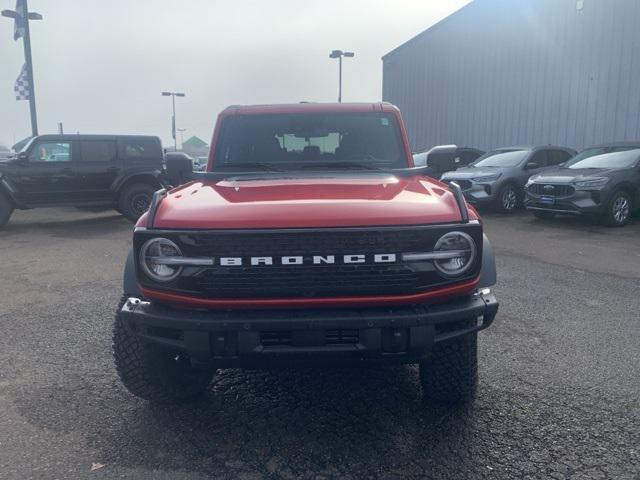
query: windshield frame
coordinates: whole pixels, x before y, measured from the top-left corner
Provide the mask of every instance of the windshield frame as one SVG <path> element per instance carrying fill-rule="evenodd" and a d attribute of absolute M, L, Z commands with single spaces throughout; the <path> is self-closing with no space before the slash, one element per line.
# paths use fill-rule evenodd
<path fill-rule="evenodd" d="M 264 155 L 264 160 L 258 161 L 249 160 L 248 155 L 243 162 L 236 163 L 260 163 L 272 166 L 276 170 L 289 172 L 298 170 L 313 171 L 312 164 L 320 164 L 319 168 L 324 171 L 330 171 L 329 163 L 336 162 L 336 171 L 349 171 L 353 172 L 355 163 L 363 163 L 363 170 L 392 170 L 409 168 L 413 163 L 413 159 L 409 162 L 404 131 L 397 115 L 392 112 L 380 111 L 327 111 L 325 112 L 291 112 L 260 114 L 238 114 L 222 117 L 219 121 L 215 143 L 210 160 L 209 171 L 225 171 L 233 168 L 235 162 L 223 162 L 219 160 L 226 154 L 222 151 L 230 147 L 230 141 L 225 138 L 234 127 L 240 129 L 244 127 L 234 126 L 235 122 L 244 119 L 287 117 L 304 119 L 312 116 L 328 117 L 330 121 L 332 116 L 356 117 L 361 116 L 379 118 L 382 125 L 388 125 L 392 130 L 391 137 L 395 144 L 391 148 L 394 158 L 385 159 L 374 157 L 370 154 L 366 153 L 350 155 L 348 159 L 339 157 L 329 159 L 320 157 L 306 160 L 302 158 L 302 152 L 297 150 L 289 151 L 284 149 L 283 142 L 279 142 L 285 156 L 291 156 L 295 158 L 275 161 L 269 161 L 268 155 Z M 344 168 L 345 163 L 351 163 L 350 168 Z M 330 151 L 320 155 L 333 155 Z M 311 139 L 324 137 L 307 137 Z M 329 134 L 335 133 L 329 130 Z M 282 136 L 289 134 L 285 132 Z M 294 157 L 300 155 L 299 159 Z"/>

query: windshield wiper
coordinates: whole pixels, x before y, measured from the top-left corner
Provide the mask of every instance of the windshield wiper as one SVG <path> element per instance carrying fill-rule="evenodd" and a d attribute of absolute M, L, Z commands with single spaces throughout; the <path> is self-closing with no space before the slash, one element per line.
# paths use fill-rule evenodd
<path fill-rule="evenodd" d="M 261 169 L 274 172 L 282 172 L 282 170 L 278 168 L 271 164 L 258 162 L 242 162 L 240 163 L 235 163 L 219 165 L 218 166 L 214 165 L 214 171 L 228 170 L 241 169 Z"/>
<path fill-rule="evenodd" d="M 320 168 L 327 168 L 350 169 L 361 169 L 381 171 L 382 169 L 374 166 L 362 163 L 357 162 L 343 161 L 331 161 L 327 162 L 319 162 L 307 164 L 300 167 L 305 169 Z"/>

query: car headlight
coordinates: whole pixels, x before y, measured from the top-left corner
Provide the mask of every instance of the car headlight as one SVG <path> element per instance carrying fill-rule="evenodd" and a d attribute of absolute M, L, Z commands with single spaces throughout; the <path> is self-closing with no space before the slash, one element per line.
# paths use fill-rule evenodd
<path fill-rule="evenodd" d="M 575 187 L 582 188 L 596 188 L 605 186 L 609 182 L 609 178 L 605 177 L 596 178 L 580 181 L 574 182 Z"/>
<path fill-rule="evenodd" d="M 141 267 L 145 274 L 152 279 L 159 282 L 167 282 L 173 280 L 181 273 L 182 267 L 178 262 L 172 262 L 172 257 L 181 257 L 182 253 L 175 243 L 165 238 L 153 238 L 144 243 L 141 249 L 139 258 Z"/>
<path fill-rule="evenodd" d="M 462 275 L 471 267 L 476 256 L 476 246 L 474 240 L 467 234 L 462 232 L 454 231 L 445 234 L 437 241 L 433 253 L 441 258 L 435 258 L 433 263 L 437 271 L 442 275 L 446 277 L 456 277 Z"/>
<path fill-rule="evenodd" d="M 477 182 L 487 183 L 488 182 L 493 182 L 499 179 L 502 175 L 503 174 L 497 173 L 499 174 L 494 174 L 475 177 L 471 178 L 472 181 Z"/>
<path fill-rule="evenodd" d="M 531 177 L 530 177 L 526 183 L 525 186 L 525 188 L 527 188 L 538 180 L 540 177 L 539 175 L 535 175 Z"/>

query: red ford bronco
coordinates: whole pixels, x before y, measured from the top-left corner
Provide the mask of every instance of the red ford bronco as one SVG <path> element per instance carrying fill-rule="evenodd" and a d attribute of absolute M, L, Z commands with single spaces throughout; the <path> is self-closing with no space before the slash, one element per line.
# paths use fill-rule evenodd
<path fill-rule="evenodd" d="M 474 397 L 477 380 L 477 332 L 491 325 L 499 305 L 489 289 L 496 279 L 494 256 L 476 211 L 467 205 L 457 184 L 449 186 L 425 176 L 423 167 L 415 167 L 399 109 L 387 103 L 375 104 L 306 104 L 230 107 L 220 114 L 215 129 L 206 173 L 194 173 L 192 180 L 177 189 L 156 192 L 148 212 L 138 220 L 124 274 L 124 290 L 113 328 L 113 351 L 118 375 L 131 393 L 154 402 L 186 401 L 205 391 L 217 368 L 380 363 L 418 363 L 425 399 L 448 403 L 469 401 Z"/>

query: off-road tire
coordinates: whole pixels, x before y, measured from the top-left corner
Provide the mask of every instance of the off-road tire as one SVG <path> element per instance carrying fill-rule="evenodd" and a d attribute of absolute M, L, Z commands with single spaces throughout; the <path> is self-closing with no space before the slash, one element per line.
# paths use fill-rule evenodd
<path fill-rule="evenodd" d="M 611 196 L 607 205 L 607 207 L 604 213 L 604 221 L 605 225 L 615 227 L 621 227 L 626 225 L 630 221 L 633 210 L 633 206 L 631 197 L 625 190 L 616 190 Z M 620 205 L 626 205 L 626 209 L 623 207 Z M 621 207 L 624 211 L 620 211 Z"/>
<path fill-rule="evenodd" d="M 136 222 L 142 214 L 146 212 L 150 206 L 153 195 L 157 189 L 148 184 L 142 183 L 137 183 L 128 186 L 122 190 L 119 196 L 118 205 L 118 210 L 128 219 L 133 222 Z"/>
<path fill-rule="evenodd" d="M 2 192 L 0 192 L 0 227 L 5 226 L 8 222 L 13 212 L 13 207 L 10 202 Z"/>
<path fill-rule="evenodd" d="M 477 386 L 477 333 L 472 333 L 451 341 L 436 344 L 432 355 L 427 359 L 420 362 L 420 378 L 424 399 L 429 402 L 444 404 L 458 404 L 470 402 L 474 399 Z"/>
<path fill-rule="evenodd" d="M 120 300 L 113 327 L 113 338 L 112 349 L 116 370 L 122 382 L 130 393 L 143 399 L 156 403 L 181 403 L 193 400 L 205 392 L 213 376 L 213 371 L 201 370 L 194 369 L 184 354 L 166 349 L 140 341 L 125 323 L 120 314 L 121 308 L 126 301 L 126 296 Z"/>
<path fill-rule="evenodd" d="M 555 212 L 545 211 L 533 211 L 533 215 L 537 218 L 543 220 L 550 220 L 554 218 L 555 216 Z"/>
<path fill-rule="evenodd" d="M 521 207 L 521 196 L 518 192 L 517 188 L 514 185 L 508 184 L 500 188 L 496 197 L 496 207 L 499 212 L 506 213 L 514 213 Z"/>

